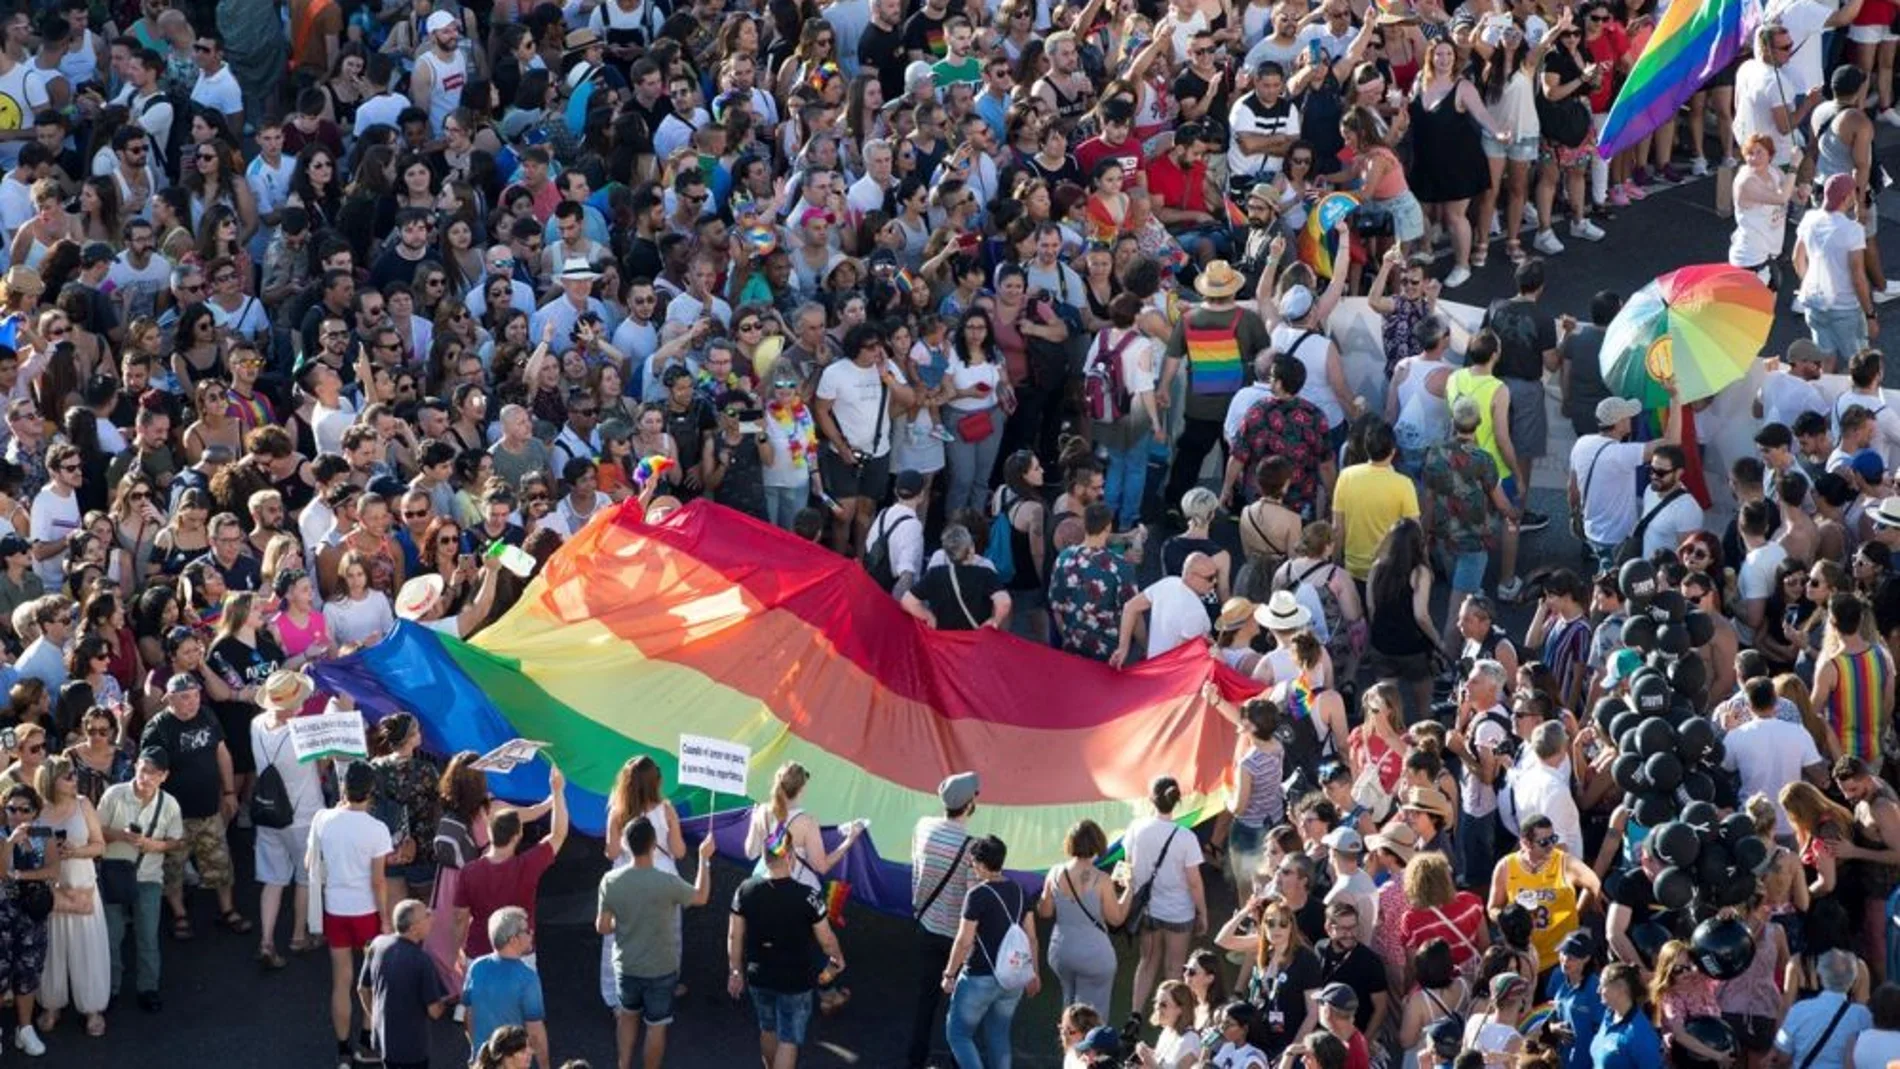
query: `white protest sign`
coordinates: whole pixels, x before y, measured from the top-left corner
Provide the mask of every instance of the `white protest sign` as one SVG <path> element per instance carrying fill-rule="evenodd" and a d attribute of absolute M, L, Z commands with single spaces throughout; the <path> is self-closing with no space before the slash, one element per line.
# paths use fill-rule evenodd
<path fill-rule="evenodd" d="M 470 767 L 478 771 L 504 773 L 510 772 L 518 765 L 532 762 L 540 750 L 548 747 L 548 743 L 518 738 L 504 743 L 476 761 Z"/>
<path fill-rule="evenodd" d="M 359 711 L 336 711 L 313 716 L 296 717 L 289 721 L 293 751 L 299 763 L 306 763 L 325 757 L 368 758 L 365 722 Z"/>
<path fill-rule="evenodd" d="M 678 782 L 682 785 L 701 787 L 716 793 L 746 796 L 747 771 L 751 754 L 749 746 L 719 739 L 682 733 L 680 738 Z"/>

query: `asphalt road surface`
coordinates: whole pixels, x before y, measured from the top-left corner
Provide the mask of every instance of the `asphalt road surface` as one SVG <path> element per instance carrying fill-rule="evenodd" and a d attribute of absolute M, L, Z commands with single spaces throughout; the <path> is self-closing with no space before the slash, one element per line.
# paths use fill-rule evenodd
<path fill-rule="evenodd" d="M 302 956 L 280 973 L 264 973 L 252 959 L 256 936 L 229 935 L 214 926 L 211 896 L 200 892 L 192 899 L 198 938 L 182 945 L 163 935 L 164 1013 L 147 1016 L 125 999 L 110 1010 L 105 1038 L 88 1039 L 72 1014 L 47 1041 L 46 1067 L 197 1069 L 206 1066 L 313 1069 L 335 1063 L 326 1007 L 330 968 L 323 952 Z M 1627 295 L 1661 272 L 1683 264 L 1724 261 L 1731 225 L 1714 213 L 1713 180 L 1704 179 L 1658 193 L 1617 213 L 1604 243 L 1566 240 L 1568 251 L 1548 259 L 1547 308 L 1586 317 L 1590 295 L 1607 288 Z M 539 949 L 554 1060 L 585 1058 L 597 1069 L 614 1065 L 612 1026 L 598 991 L 599 939 L 592 933 L 593 887 L 605 864 L 597 843 L 576 836 L 542 888 Z M 901 1067 L 914 990 L 908 922 L 854 910 L 841 937 L 854 999 L 837 1017 L 816 1021 L 804 1065 Z M 712 905 L 687 914 L 683 976 L 691 991 L 678 1008 L 666 1064 L 687 1069 L 756 1066 L 756 1033 L 749 1010 L 724 996 L 724 907 L 744 872 L 721 862 Z M 1038 998 L 1026 1001 L 1016 1021 L 1017 1064 L 1028 1069 L 1059 1064 L 1053 1028 L 1059 1000 L 1052 981 Z M 1553 516 L 1549 530 L 1526 537 L 1523 562 L 1574 561 L 1558 482 L 1537 478 L 1532 506 Z M 1494 248 L 1490 265 L 1447 298 L 1479 304 L 1510 292 L 1510 263 Z M 468 1052 L 458 1027 L 445 1020 L 435 1028 L 434 1065 L 463 1065 Z M 249 835 L 238 832 L 241 908 L 254 919 L 258 892 L 249 879 Z M 1770 348 L 1777 348 L 1802 332 L 1799 318 L 1787 314 L 1784 296 Z M 1114 1010 L 1125 1016 L 1132 954 L 1124 963 Z M 1882 327 L 1900 331 L 1900 301 L 1882 308 Z M 1890 263 L 1900 265 L 1893 228 L 1879 235 Z M 952 1065 L 939 1038 L 935 1064 Z"/>

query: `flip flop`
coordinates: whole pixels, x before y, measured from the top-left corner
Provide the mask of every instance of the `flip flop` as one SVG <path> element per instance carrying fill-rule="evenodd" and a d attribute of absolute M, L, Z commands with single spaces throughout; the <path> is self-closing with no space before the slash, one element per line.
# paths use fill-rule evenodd
<path fill-rule="evenodd" d="M 253 931 L 253 925 L 237 911 L 233 909 L 220 917 L 219 923 L 228 930 L 237 934 L 245 934 Z"/>
<path fill-rule="evenodd" d="M 191 923 L 187 918 L 180 916 L 173 921 L 171 932 L 174 939 L 178 941 L 189 941 L 195 937 Z"/>

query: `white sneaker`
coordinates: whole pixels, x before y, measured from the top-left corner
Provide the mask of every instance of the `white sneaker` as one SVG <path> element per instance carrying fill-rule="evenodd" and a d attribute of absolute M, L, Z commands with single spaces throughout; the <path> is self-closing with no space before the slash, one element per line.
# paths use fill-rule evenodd
<path fill-rule="evenodd" d="M 1569 229 L 1569 233 L 1572 237 L 1594 242 L 1603 240 L 1606 235 L 1604 231 L 1588 219 L 1572 220 Z"/>
<path fill-rule="evenodd" d="M 1900 111 L 1890 108 L 1881 112 L 1878 118 L 1879 121 L 1889 126 L 1900 127 Z"/>
<path fill-rule="evenodd" d="M 34 1026 L 28 1025 L 17 1028 L 15 1035 L 15 1044 L 18 1049 L 28 1056 L 35 1057 L 43 1056 L 46 1052 L 46 1047 L 37 1034 Z"/>
<path fill-rule="evenodd" d="M 1703 177 L 1709 175 L 1709 167 L 1706 159 L 1701 156 L 1695 156 L 1691 162 L 1691 175 L 1697 177 Z"/>
<path fill-rule="evenodd" d="M 1900 280 L 1889 280 L 1884 287 L 1873 292 L 1874 302 L 1883 304 L 1900 297 Z"/>
<path fill-rule="evenodd" d="M 1566 247 L 1557 238 L 1553 231 L 1547 229 L 1538 231 L 1533 240 L 1532 245 L 1537 251 L 1546 255 L 1556 255 L 1562 253 Z"/>
<path fill-rule="evenodd" d="M 1471 278 L 1471 270 L 1465 266 L 1455 266 L 1443 281 L 1444 288 L 1451 289 L 1461 286 Z"/>
<path fill-rule="evenodd" d="M 1522 222 L 1521 226 L 1524 227 L 1536 228 L 1539 224 L 1540 220 L 1534 205 L 1526 203 L 1523 210 Z"/>

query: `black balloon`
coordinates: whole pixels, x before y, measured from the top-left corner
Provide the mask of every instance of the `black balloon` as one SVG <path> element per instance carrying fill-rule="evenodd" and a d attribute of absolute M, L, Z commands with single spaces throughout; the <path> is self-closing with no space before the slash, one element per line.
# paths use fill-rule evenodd
<path fill-rule="evenodd" d="M 1592 709 L 1592 721 L 1601 729 L 1615 735 L 1613 725 L 1617 717 L 1630 711 L 1630 706 L 1619 697 L 1613 695 L 1600 698 Z"/>
<path fill-rule="evenodd" d="M 1679 819 L 1683 822 L 1702 830 L 1709 830 L 1714 828 L 1721 817 L 1716 807 L 1708 802 L 1696 801 L 1684 806 Z"/>
<path fill-rule="evenodd" d="M 1631 687 L 1631 694 L 1635 708 L 1645 715 L 1661 714 L 1668 710 L 1673 691 L 1667 680 L 1657 675 L 1642 675 L 1635 678 Z"/>
<path fill-rule="evenodd" d="M 1739 1064 L 1741 1048 L 1729 1024 L 1718 1016 L 1699 1015 L 1687 1018 L 1683 1023 L 1684 1031 L 1706 1048 L 1717 1054 L 1727 1056 L 1732 1064 Z M 1671 1058 L 1676 1069 L 1717 1069 L 1719 1062 L 1688 1050 L 1687 1044 L 1676 1044 L 1673 1048 Z"/>
<path fill-rule="evenodd" d="M 1616 736 L 1617 749 L 1620 755 L 1640 757 L 1638 742 L 1641 714 L 1630 714 L 1637 717 L 1639 722 L 1630 726 L 1624 731 Z"/>
<path fill-rule="evenodd" d="M 1695 894 L 1695 882 L 1689 871 L 1673 865 L 1663 868 L 1655 877 L 1652 884 L 1652 892 L 1656 901 L 1666 908 L 1679 909 L 1689 904 Z"/>
<path fill-rule="evenodd" d="M 1731 980 L 1745 972 L 1754 958 L 1754 939 L 1747 926 L 1740 921 L 1731 918 L 1707 920 L 1697 926 L 1690 940 L 1692 956 L 1704 973 L 1716 980 Z"/>
<path fill-rule="evenodd" d="M 1634 793 L 1639 789 L 1638 776 L 1644 766 L 1644 759 L 1639 753 L 1627 752 L 1619 755 L 1611 764 L 1611 776 L 1618 787 L 1628 793 Z"/>
<path fill-rule="evenodd" d="M 1736 812 L 1729 815 L 1720 822 L 1718 829 L 1724 844 L 1733 849 L 1736 845 L 1744 841 L 1756 838 L 1756 830 L 1752 819 L 1745 812 Z"/>
<path fill-rule="evenodd" d="M 1638 823 L 1652 827 L 1668 820 L 1675 810 L 1675 802 L 1673 797 L 1649 791 L 1637 795 L 1631 809 Z"/>
<path fill-rule="evenodd" d="M 1661 949 L 1675 936 L 1670 927 L 1656 919 L 1650 919 L 1636 924 L 1632 924 L 1628 930 L 1628 937 L 1646 968 L 1652 968 Z"/>
<path fill-rule="evenodd" d="M 1679 821 L 1670 820 L 1654 827 L 1650 834 L 1649 841 L 1654 854 L 1668 865 L 1680 868 L 1687 868 L 1694 865 L 1700 851 L 1700 839 L 1695 829 Z"/>
<path fill-rule="evenodd" d="M 1714 890 L 1730 877 L 1729 871 L 1733 863 L 1732 855 L 1727 847 L 1717 836 L 1705 837 L 1695 866 L 1698 885 L 1706 889 Z"/>
<path fill-rule="evenodd" d="M 1688 772 L 1684 777 L 1680 789 L 1685 794 L 1693 801 L 1712 802 L 1716 795 L 1716 783 L 1709 773 L 1698 769 Z"/>
<path fill-rule="evenodd" d="M 1699 700 L 1708 684 L 1707 669 L 1701 658 L 1693 655 L 1679 657 L 1669 672 L 1669 681 L 1676 694 Z M 1678 625 L 1666 625 L 1672 627 Z"/>
<path fill-rule="evenodd" d="M 1623 625 L 1621 636 L 1624 646 L 1646 654 L 1656 647 L 1658 630 L 1656 622 L 1646 615 L 1635 615 L 1628 618 Z"/>
<path fill-rule="evenodd" d="M 1645 721 L 1637 730 L 1638 751 L 1646 757 L 1666 752 L 1673 752 L 1676 744 L 1676 730 L 1665 718 L 1657 717 Z"/>
<path fill-rule="evenodd" d="M 1644 715 L 1633 710 L 1627 710 L 1616 715 L 1608 727 L 1611 738 L 1619 742 L 1625 735 L 1634 731 L 1645 719 Z"/>
<path fill-rule="evenodd" d="M 1688 630 L 1691 646 L 1698 649 L 1713 640 L 1715 627 L 1713 617 L 1699 609 L 1686 614 L 1683 622 Z"/>
<path fill-rule="evenodd" d="M 1638 557 L 1623 564 L 1618 572 L 1618 586 L 1625 600 L 1634 602 L 1645 601 L 1654 597 L 1658 590 L 1655 568 L 1645 559 Z"/>
<path fill-rule="evenodd" d="M 1655 790 L 1667 793 L 1672 792 L 1681 784 L 1684 774 L 1684 765 L 1675 752 L 1667 750 L 1649 755 L 1644 762 L 1644 772 L 1648 781 Z"/>
<path fill-rule="evenodd" d="M 1678 753 L 1685 763 L 1692 765 L 1705 757 L 1715 742 L 1716 736 L 1713 724 L 1705 718 L 1694 717 L 1678 722 Z"/>
<path fill-rule="evenodd" d="M 1671 655 L 1679 656 L 1688 652 L 1691 647 L 1690 637 L 1685 625 L 1671 621 L 1663 624 L 1657 629 L 1657 645 L 1660 650 Z"/>
<path fill-rule="evenodd" d="M 1770 850 L 1767 843 L 1758 837 L 1751 836 L 1734 844 L 1732 850 L 1736 866 L 1741 871 L 1752 874 L 1758 871 L 1770 856 Z"/>
<path fill-rule="evenodd" d="M 1652 598 L 1651 616 L 1660 616 L 1668 620 L 1679 622 L 1683 620 L 1688 610 L 1686 598 L 1677 590 L 1661 590 Z"/>

